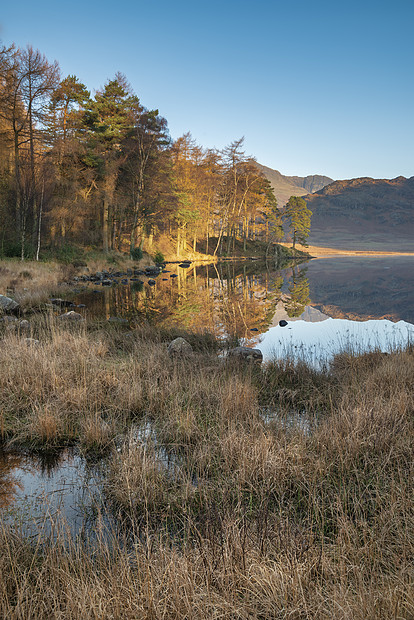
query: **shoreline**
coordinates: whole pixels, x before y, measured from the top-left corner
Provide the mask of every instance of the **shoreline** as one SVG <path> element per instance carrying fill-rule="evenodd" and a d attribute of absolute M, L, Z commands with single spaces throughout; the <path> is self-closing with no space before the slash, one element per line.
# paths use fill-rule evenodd
<path fill-rule="evenodd" d="M 309 246 L 306 248 L 302 245 L 297 246 L 300 250 L 308 252 L 312 258 L 324 258 L 334 256 L 414 256 L 414 252 L 400 252 L 390 251 L 368 250 L 347 250 L 335 248 L 330 248 L 319 246 Z M 285 247 L 290 247 L 290 244 L 281 243 Z"/>

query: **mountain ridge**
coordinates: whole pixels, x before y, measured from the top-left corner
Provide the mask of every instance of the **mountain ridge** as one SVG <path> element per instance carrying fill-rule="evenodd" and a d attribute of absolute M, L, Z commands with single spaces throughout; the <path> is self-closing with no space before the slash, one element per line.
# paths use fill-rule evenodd
<path fill-rule="evenodd" d="M 414 251 L 414 176 L 409 178 L 399 176 L 393 179 L 376 179 L 369 177 L 363 177 L 345 180 L 337 180 L 317 191 L 303 196 L 313 214 L 308 242 L 313 245 L 351 249 L 371 249 L 376 250 L 387 249 L 395 251 Z"/>
<path fill-rule="evenodd" d="M 256 162 L 256 166 L 266 177 L 272 185 L 278 204 L 279 208 L 283 207 L 287 202 L 291 196 L 303 196 L 307 194 L 318 190 L 333 182 L 332 178 L 321 175 L 309 175 L 305 177 L 283 175 L 280 171 L 265 166 Z"/>

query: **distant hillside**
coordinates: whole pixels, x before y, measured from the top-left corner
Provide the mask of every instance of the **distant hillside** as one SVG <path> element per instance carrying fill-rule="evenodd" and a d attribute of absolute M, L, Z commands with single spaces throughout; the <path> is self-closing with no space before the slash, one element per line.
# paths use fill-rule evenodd
<path fill-rule="evenodd" d="M 305 195 L 310 192 L 318 191 L 333 181 L 329 177 L 318 175 L 311 175 L 304 177 L 282 175 L 278 170 L 275 170 L 257 163 L 257 166 L 269 180 L 274 190 L 275 195 L 277 199 L 279 207 L 283 207 L 291 196 L 300 196 Z"/>
<path fill-rule="evenodd" d="M 414 178 L 397 177 L 393 180 L 364 178 L 336 181 L 316 192 L 304 196 L 309 208 L 313 212 L 309 244 L 336 248 L 405 251 L 414 251 Z"/>

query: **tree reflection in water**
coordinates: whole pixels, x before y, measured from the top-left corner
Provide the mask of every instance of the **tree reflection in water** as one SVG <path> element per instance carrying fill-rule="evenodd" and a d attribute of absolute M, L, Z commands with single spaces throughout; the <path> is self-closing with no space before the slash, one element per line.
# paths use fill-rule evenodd
<path fill-rule="evenodd" d="M 182 268 L 175 264 L 167 266 L 167 273 L 158 276 L 155 286 L 133 282 L 126 286 L 117 286 L 101 290 L 91 284 L 91 289 L 77 296 L 76 303 L 85 303 L 92 318 L 124 317 L 133 324 L 154 323 L 162 327 L 178 326 L 195 331 L 209 330 L 220 337 L 232 336 L 252 342 L 271 325 L 277 302 L 288 296 L 282 294 L 282 287 L 293 272 L 291 309 L 297 313 L 299 306 L 309 302 L 309 284 L 300 270 L 295 269 L 294 264 L 280 266 L 276 264 L 254 261 L 235 262 L 229 261 L 216 264 L 200 265 L 193 264 L 190 268 Z"/>
<path fill-rule="evenodd" d="M 14 503 L 16 496 L 22 489 L 22 485 L 16 472 L 22 468 L 24 461 L 24 457 L 17 454 L 7 454 L 1 451 L 0 452 L 0 509 L 4 509 L 10 506 Z"/>
<path fill-rule="evenodd" d="M 306 276 L 307 269 L 298 269 L 296 266 L 292 268 L 292 278 L 288 290 L 289 290 L 290 298 L 286 301 L 285 306 L 286 311 L 289 317 L 299 317 L 304 311 L 306 306 L 310 304 L 310 295 L 309 282 Z"/>

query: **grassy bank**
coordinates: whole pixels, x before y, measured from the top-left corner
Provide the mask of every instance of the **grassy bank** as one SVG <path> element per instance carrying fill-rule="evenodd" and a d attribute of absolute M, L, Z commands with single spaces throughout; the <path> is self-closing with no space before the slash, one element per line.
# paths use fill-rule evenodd
<path fill-rule="evenodd" d="M 87 453 L 108 455 L 105 505 L 135 538 L 133 547 L 103 538 L 94 546 L 69 540 L 61 531 L 54 546 L 30 541 L 6 524 L 0 530 L 0 616 L 10 618 L 335 618 L 411 618 L 414 614 L 413 587 L 414 528 L 413 501 L 413 465 L 414 355 L 411 348 L 389 354 L 337 355 L 330 368 L 318 372 L 304 364 L 280 360 L 261 368 L 226 362 L 216 355 L 220 344 L 209 334 L 186 334 L 195 352 L 188 358 L 170 359 L 166 346 L 179 332 L 144 327 L 133 330 L 95 324 L 68 327 L 49 315 L 32 324 L 32 336 L 39 340 L 37 346 L 6 330 L 0 343 L 0 427 L 3 441 L 47 450 L 74 441 Z M 135 430 L 141 426 L 152 430 L 145 440 Z M 166 467 L 166 454 L 174 466 Z"/>

